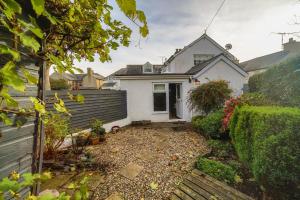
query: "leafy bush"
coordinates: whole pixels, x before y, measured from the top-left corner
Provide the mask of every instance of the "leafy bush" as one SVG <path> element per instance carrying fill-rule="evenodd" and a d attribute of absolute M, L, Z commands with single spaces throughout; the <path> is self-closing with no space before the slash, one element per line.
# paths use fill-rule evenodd
<path fill-rule="evenodd" d="M 209 114 L 205 117 L 203 118 L 199 118 L 193 121 L 192 124 L 196 131 L 202 134 L 204 134 L 205 137 L 210 138 L 219 138 L 223 135 L 220 135 L 223 133 L 221 129 L 222 127 L 222 120 L 224 115 L 223 111 L 220 110 Z"/>
<path fill-rule="evenodd" d="M 217 81 L 212 81 L 203 84 L 191 91 L 189 95 L 189 103 L 190 109 L 194 109 L 197 111 L 203 112 L 206 114 L 211 113 L 209 112 L 215 111 L 223 107 L 225 101 L 229 98 L 232 91 L 229 87 L 227 82 L 224 80 L 219 80 Z"/>
<path fill-rule="evenodd" d="M 236 109 L 232 117 L 230 127 L 230 133 L 236 150 L 242 162 L 244 162 L 251 170 L 258 183 L 264 187 L 269 192 L 276 195 L 280 195 L 275 191 L 279 191 L 281 194 L 282 199 L 292 199 L 300 197 L 299 187 L 300 175 L 300 109 L 283 107 L 269 107 L 244 106 Z"/>
<path fill-rule="evenodd" d="M 235 183 L 236 176 L 237 176 L 236 172 L 231 166 L 224 164 L 219 161 L 212 160 L 205 158 L 200 157 L 197 162 L 196 165 L 197 169 L 198 169 L 211 176 L 221 181 L 224 181 L 231 184 Z"/>
<path fill-rule="evenodd" d="M 60 90 L 69 89 L 70 87 L 70 86 L 66 80 L 62 79 L 50 79 L 51 90 Z"/>
<path fill-rule="evenodd" d="M 269 106 L 276 105 L 276 102 L 275 102 L 270 99 L 265 95 L 261 93 L 255 92 L 253 93 L 247 93 L 243 94 L 240 96 L 240 100 L 241 104 L 244 104 L 252 106 Z"/>
<path fill-rule="evenodd" d="M 212 155 L 217 157 L 220 158 L 227 158 L 231 156 L 231 155 L 234 151 L 232 144 L 228 141 L 218 140 L 208 140 L 208 145 L 212 150 Z"/>
<path fill-rule="evenodd" d="M 101 135 L 104 135 L 105 133 L 105 129 L 103 127 L 103 122 L 100 120 L 97 119 L 93 120 L 93 121 L 91 125 L 92 127 L 91 126 L 91 131 L 93 135 L 99 135 L 97 136 Z"/>
<path fill-rule="evenodd" d="M 49 118 L 46 124 L 45 125 L 45 147 L 44 152 L 45 158 L 55 158 L 57 151 L 59 148 L 63 143 L 65 138 L 70 132 L 70 125 L 69 118 L 62 114 L 50 113 Z"/>
<path fill-rule="evenodd" d="M 259 92 L 265 95 L 270 99 L 285 106 L 296 106 L 300 107 L 300 57 L 295 57 L 272 67 L 264 73 L 252 76 L 249 80 L 249 86 L 251 92 Z"/>

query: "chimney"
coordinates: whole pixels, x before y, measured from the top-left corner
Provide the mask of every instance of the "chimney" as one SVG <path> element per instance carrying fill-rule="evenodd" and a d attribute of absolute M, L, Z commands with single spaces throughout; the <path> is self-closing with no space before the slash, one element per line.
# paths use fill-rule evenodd
<path fill-rule="evenodd" d="M 286 51 L 290 53 L 300 53 L 300 42 L 297 41 L 292 38 L 290 38 L 288 42 L 283 44 L 283 48 L 285 52 Z"/>
<path fill-rule="evenodd" d="M 181 51 L 183 49 L 176 49 L 175 52 L 175 54 Z"/>
<path fill-rule="evenodd" d="M 91 68 L 87 68 L 87 75 L 88 77 L 92 77 L 93 75 L 93 70 Z"/>

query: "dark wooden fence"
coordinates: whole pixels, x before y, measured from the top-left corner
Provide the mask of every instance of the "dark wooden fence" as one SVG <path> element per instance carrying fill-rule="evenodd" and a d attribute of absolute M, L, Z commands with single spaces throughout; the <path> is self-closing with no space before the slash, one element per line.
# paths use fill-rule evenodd
<path fill-rule="evenodd" d="M 75 95 L 79 94 L 83 95 L 85 99 L 83 104 L 74 101 L 69 99 L 68 95 L 68 91 L 50 91 L 46 93 L 46 105 L 49 110 L 53 109 L 53 104 L 56 100 L 54 95 L 57 93 L 59 97 L 63 99 L 67 108 L 69 109 L 72 115 L 70 119 L 72 128 L 77 128 L 82 129 L 90 127 L 90 124 L 93 119 L 99 119 L 106 123 L 112 122 L 114 121 L 123 119 L 127 117 L 127 98 L 126 91 L 106 90 L 81 90 L 77 91 L 70 91 L 71 94 Z"/>

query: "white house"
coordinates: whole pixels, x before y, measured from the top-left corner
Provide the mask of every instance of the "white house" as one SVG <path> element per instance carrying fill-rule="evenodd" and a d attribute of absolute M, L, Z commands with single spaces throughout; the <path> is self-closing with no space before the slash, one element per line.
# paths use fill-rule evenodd
<path fill-rule="evenodd" d="M 127 91 L 127 105 L 128 115 L 132 121 L 149 120 L 156 122 L 164 122 L 176 120 L 190 121 L 194 113 L 188 109 L 188 92 L 198 85 L 213 80 L 227 80 L 235 95 L 240 95 L 248 74 L 240 67 L 235 57 L 217 43 L 206 34 L 205 34 L 184 48 L 176 50 L 175 54 L 170 57 L 164 65 L 153 65 L 148 62 L 143 65 L 129 65 L 114 73 L 114 78 L 120 82 L 120 89 Z"/>

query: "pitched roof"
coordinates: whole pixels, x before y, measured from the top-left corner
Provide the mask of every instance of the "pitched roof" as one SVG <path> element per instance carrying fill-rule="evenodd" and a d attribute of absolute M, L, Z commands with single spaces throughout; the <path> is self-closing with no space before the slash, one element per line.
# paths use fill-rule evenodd
<path fill-rule="evenodd" d="M 235 56 L 233 55 L 223 47 L 210 37 L 205 33 L 204 34 L 192 42 L 188 45 L 184 47 L 184 48 L 178 51 L 177 51 L 171 56 L 170 57 L 165 63 L 169 63 L 177 56 L 182 53 L 187 49 L 192 46 L 199 41 L 205 38 L 206 39 L 207 39 L 217 47 L 223 51 L 223 52 L 227 54 L 231 57 L 233 58 L 231 59 L 235 59 Z"/>
<path fill-rule="evenodd" d="M 240 64 L 244 69 L 244 70 L 248 72 L 267 68 L 275 64 L 277 64 L 283 61 L 289 57 L 291 56 L 288 51 L 280 51 L 271 54 L 255 58 L 241 63 Z"/>
<path fill-rule="evenodd" d="M 218 55 L 213 57 L 210 59 L 193 67 L 186 72 L 186 74 L 190 74 L 194 75 L 198 73 L 215 61 L 219 58 L 222 57 L 226 58 L 227 60 L 235 65 L 239 68 L 240 68 L 241 72 L 246 74 L 246 73 L 242 67 L 237 63 L 232 61 L 232 60 L 228 58 L 228 56 L 223 53 L 222 53 Z"/>
<path fill-rule="evenodd" d="M 66 79 L 72 81 L 82 81 L 83 79 L 87 74 L 77 74 L 63 73 L 55 72 L 53 73 L 52 73 L 50 77 L 55 79 L 59 79 L 61 78 Z M 105 78 L 101 75 L 97 73 L 95 73 L 93 74 L 96 79 L 101 79 L 101 80 Z"/>
<path fill-rule="evenodd" d="M 193 67 L 189 69 L 186 73 L 187 74 L 195 74 L 199 72 L 207 66 L 218 58 L 222 55 L 224 54 L 220 54 L 216 56 L 215 56 L 208 60 Z"/>
<path fill-rule="evenodd" d="M 112 87 L 116 85 L 118 83 L 114 82 L 106 82 L 104 83 L 103 83 L 102 87 Z"/>
<path fill-rule="evenodd" d="M 143 73 L 143 65 L 139 65 L 141 64 L 137 65 L 127 65 L 127 67 L 126 68 L 122 68 L 116 72 L 111 75 L 142 75 Z M 155 64 L 157 65 L 153 65 L 153 73 L 150 74 L 161 74 L 161 70 L 163 66 L 164 65 L 159 65 Z"/>

